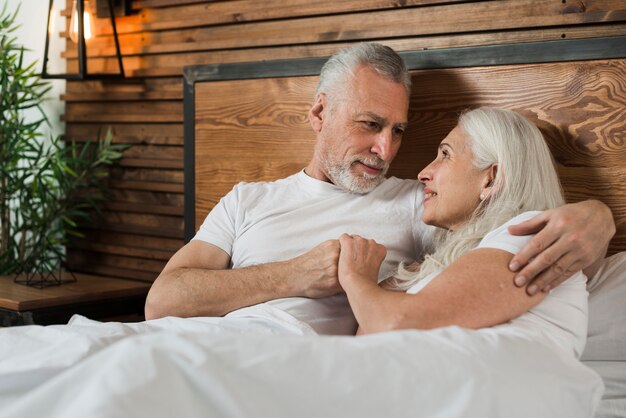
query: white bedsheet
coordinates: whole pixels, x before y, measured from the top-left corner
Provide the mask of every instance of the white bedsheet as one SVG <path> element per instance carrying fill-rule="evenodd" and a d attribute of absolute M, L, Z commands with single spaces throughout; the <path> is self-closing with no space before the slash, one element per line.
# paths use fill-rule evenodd
<path fill-rule="evenodd" d="M 399 331 L 361 337 L 317 336 L 304 324 L 298 327 L 270 309 L 260 308 L 226 320 L 213 318 L 165 319 L 134 324 L 100 323 L 77 316 L 66 326 L 30 326 L 0 330 L 0 417 L 273 417 L 513 417 L 591 417 L 601 398 L 603 387 L 600 377 L 573 357 L 539 335 L 531 335 L 506 325 L 490 329 L 475 331 L 452 327 L 429 331 Z"/>

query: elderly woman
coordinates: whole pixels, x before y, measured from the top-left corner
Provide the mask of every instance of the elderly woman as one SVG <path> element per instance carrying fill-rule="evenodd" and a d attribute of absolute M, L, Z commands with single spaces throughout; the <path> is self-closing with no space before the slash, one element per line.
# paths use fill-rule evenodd
<path fill-rule="evenodd" d="M 440 144 L 437 157 L 417 176 L 424 186 L 424 199 L 421 217 L 424 222 L 437 227 L 435 234 L 435 251 L 426 257 L 420 266 L 400 267 L 398 274 L 379 287 L 376 280 L 379 267 L 386 254 L 385 248 L 374 241 L 357 236 L 343 235 L 340 239 L 339 279 L 359 324 L 359 333 L 370 333 L 395 329 L 425 329 L 453 325 L 470 328 L 489 327 L 512 320 L 521 326 L 543 331 L 562 346 L 580 355 L 585 343 L 587 319 L 587 295 L 584 275 L 579 271 L 569 280 L 549 293 L 540 292 L 532 296 L 513 284 L 513 274 L 507 267 L 512 258 L 533 236 L 515 236 L 508 233 L 507 227 L 531 218 L 541 211 L 564 204 L 562 192 L 550 153 L 538 128 L 516 112 L 490 108 L 481 108 L 462 114 L 457 125 Z M 489 302 L 477 305 L 475 296 L 485 292 L 493 296 Z"/>

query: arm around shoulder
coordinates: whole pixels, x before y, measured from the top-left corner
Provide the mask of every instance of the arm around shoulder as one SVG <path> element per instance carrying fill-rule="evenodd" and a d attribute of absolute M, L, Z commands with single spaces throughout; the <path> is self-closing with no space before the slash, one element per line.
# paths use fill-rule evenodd
<path fill-rule="evenodd" d="M 511 268 L 515 271 L 522 267 L 515 279 L 517 286 L 525 286 L 530 280 L 531 284 L 528 288 L 530 294 L 555 287 L 581 269 L 589 276 L 596 270 L 599 262 L 605 257 L 607 247 L 616 230 L 611 210 L 602 202 L 595 200 L 588 200 L 548 210 L 537 216 L 520 224 L 509 227 L 509 231 L 514 235 L 537 234 L 513 258 Z"/>

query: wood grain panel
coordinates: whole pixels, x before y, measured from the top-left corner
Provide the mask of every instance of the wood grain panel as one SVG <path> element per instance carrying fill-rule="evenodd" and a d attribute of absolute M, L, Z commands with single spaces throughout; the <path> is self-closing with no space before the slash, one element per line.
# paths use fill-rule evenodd
<path fill-rule="evenodd" d="M 568 63 L 524 65 L 417 71 L 413 72 L 413 93 L 411 97 L 410 122 L 398 156 L 392 165 L 390 174 L 411 179 L 434 158 L 438 144 L 455 124 L 459 113 L 466 108 L 486 105 L 507 108 L 523 113 L 536 123 L 544 134 L 556 159 L 568 200 L 577 201 L 590 197 L 602 200 L 613 210 L 618 226 L 618 235 L 611 245 L 611 252 L 626 249 L 621 243 L 626 235 L 626 150 L 624 124 L 626 117 L 626 60 L 612 60 Z M 200 225 L 209 210 L 237 181 L 266 181 L 292 174 L 306 165 L 314 144 L 314 135 L 305 119 L 317 77 L 294 77 L 290 78 L 209 82 L 196 85 L 196 228 Z M 219 161 L 214 161 L 211 156 L 220 155 Z"/>
<path fill-rule="evenodd" d="M 182 53 L 171 53 L 149 54 L 138 56 L 125 56 L 124 61 L 125 71 L 135 77 L 159 77 L 180 75 L 182 66 L 218 63 L 257 61 L 269 59 L 289 59 L 307 57 L 320 57 L 329 56 L 340 49 L 358 41 L 275 47 L 265 47 L 204 51 L 190 51 Z M 569 39 L 575 39 L 622 35 L 626 34 L 626 23 L 599 26 L 567 27 L 515 30 L 500 32 L 423 36 L 407 38 L 379 40 L 398 51 L 502 44 Z M 108 68 L 114 68 L 117 64 L 114 58 L 88 59 L 89 67 L 101 73 Z M 75 66 L 76 58 L 69 59 L 70 65 Z M 144 80 L 160 80 L 160 78 L 148 78 Z"/>
<path fill-rule="evenodd" d="M 183 219 L 180 217 L 144 214 L 103 211 L 103 215 L 95 219 L 92 225 L 84 230 L 92 229 L 108 231 L 114 231 L 149 236 L 167 238 L 179 238 L 183 236 Z"/>
<path fill-rule="evenodd" d="M 169 124 L 159 123 L 136 123 L 132 124 L 106 123 L 102 124 L 76 123 L 68 122 L 66 125 L 66 131 L 65 138 L 77 141 L 93 141 L 100 136 L 104 135 L 108 129 L 112 129 L 112 143 L 139 144 L 181 145 L 183 145 L 183 125 L 180 123 Z"/>
<path fill-rule="evenodd" d="M 181 184 L 178 184 L 166 182 L 151 182 L 143 181 L 121 180 L 110 180 L 110 187 L 120 189 L 143 190 L 147 190 L 163 192 L 181 193 L 183 192 L 183 188 Z"/>
<path fill-rule="evenodd" d="M 111 232 L 94 230 L 90 232 L 89 241 L 100 243 L 107 245 L 122 246 L 135 249 L 136 248 L 151 250 L 155 249 L 160 250 L 167 251 L 172 253 L 178 250 L 183 244 L 183 239 L 178 239 L 151 237 L 120 232 Z M 74 247 L 80 247 L 81 240 L 74 240 L 79 242 L 71 245 Z"/>
<path fill-rule="evenodd" d="M 151 100 L 155 101 L 160 100 L 182 100 L 182 90 L 175 92 L 164 91 L 148 92 L 119 92 L 101 93 L 97 92 L 83 93 L 68 93 L 61 96 L 61 100 L 68 102 L 108 101 L 122 101 L 126 102 Z"/>
<path fill-rule="evenodd" d="M 124 55 L 218 49 L 358 40 L 486 31 L 500 31 L 514 29 L 626 21 L 626 3 L 622 0 L 589 0 L 585 3 L 564 3 L 552 0 L 501 0 L 484 2 L 449 4 L 426 7 L 379 11 L 373 11 L 351 15 L 347 14 L 231 25 L 120 35 L 120 45 Z M 93 38 L 90 45 L 90 55 L 105 56 L 114 56 L 114 44 L 111 35 Z M 67 52 L 76 47 L 70 44 Z M 459 16 L 472 17 L 459 20 Z"/>
<path fill-rule="evenodd" d="M 182 159 L 183 155 L 183 147 L 177 146 L 147 145 L 134 145 L 123 151 L 123 158 L 142 158 L 151 159 L 176 160 L 178 161 Z"/>
<path fill-rule="evenodd" d="M 200 83 L 196 89 L 196 185 L 196 226 L 200 225 L 209 209 L 238 181 L 258 181 L 273 180 L 287 173 L 292 174 L 303 168 L 312 156 L 314 136 L 308 123 L 307 114 L 313 98 L 317 77 L 247 80 L 228 82 Z"/>
<path fill-rule="evenodd" d="M 143 258 L 130 257 L 87 251 L 83 249 L 79 251 L 72 249 L 68 249 L 68 259 L 71 260 L 70 264 L 70 268 L 75 271 L 81 272 L 86 270 L 90 271 L 94 271 L 101 274 L 109 274 L 114 276 L 147 281 L 153 281 L 167 262 L 159 260 L 150 260 Z M 94 269 L 90 264 L 94 264 L 99 267 Z"/>
<path fill-rule="evenodd" d="M 158 159 L 127 158 L 122 158 L 117 164 L 124 167 L 144 167 L 161 168 L 165 169 L 169 168 L 174 169 L 182 169 L 184 165 L 182 160 Z"/>
<path fill-rule="evenodd" d="M 151 260 L 144 258 L 132 257 L 102 253 L 81 250 L 81 253 L 85 261 L 90 260 L 95 261 L 103 265 L 152 273 L 156 277 L 161 271 L 167 262 L 163 260 Z M 76 256 L 70 248 L 69 252 L 70 256 L 78 260 L 82 260 Z"/>
<path fill-rule="evenodd" d="M 145 122 L 149 123 L 154 122 L 182 122 L 182 101 L 161 101 L 157 102 L 143 101 L 135 102 L 117 102 L 113 103 L 91 102 L 72 102 L 66 103 L 66 114 L 62 119 L 69 122 Z"/>
<path fill-rule="evenodd" d="M 220 0 L 136 0 L 131 3 L 132 8 L 135 10 L 141 10 L 145 8 L 161 7 L 165 7 L 181 5 L 187 5 L 201 3 L 206 3 L 216 1 L 222 1 Z"/>
<path fill-rule="evenodd" d="M 85 93 L 90 95 L 99 93 L 104 95 L 122 93 L 148 94 L 161 92 L 174 93 L 180 93 L 182 90 L 182 83 L 183 81 L 181 77 L 168 77 L 170 78 L 138 79 L 129 78 L 118 80 L 98 80 L 76 81 L 67 81 L 66 86 L 66 93 L 70 94 Z"/>
<path fill-rule="evenodd" d="M 86 257 L 80 252 L 77 251 L 73 254 L 82 254 L 83 258 L 80 259 L 81 263 L 70 261 L 68 264 L 70 269 L 75 272 L 85 272 L 96 275 L 107 277 L 128 279 L 145 282 L 153 282 L 159 274 L 138 270 L 126 269 L 115 266 L 110 266 L 102 264 L 100 260 L 90 260 L 88 256 Z"/>
<path fill-rule="evenodd" d="M 133 213 L 145 214 L 164 215 L 183 216 L 184 212 L 183 207 L 166 205 L 162 206 L 140 203 L 116 202 L 107 202 L 103 204 L 103 209 L 110 211 L 115 211 Z"/>
<path fill-rule="evenodd" d="M 141 10 L 138 15 L 119 18 L 117 24 L 119 33 L 142 31 L 167 30 L 177 28 L 199 27 L 220 24 L 248 22 L 298 17 L 398 8 L 460 2 L 465 0 L 407 0 L 400 2 L 393 0 L 336 0 L 331 2 L 327 1 L 291 0 L 287 2 L 283 0 L 240 0 L 238 1 L 216 2 L 193 5 L 182 5 L 177 2 L 164 9 L 155 8 Z M 109 26 L 105 26 L 105 30 L 100 31 L 99 34 L 112 34 L 112 30 Z"/>
<path fill-rule="evenodd" d="M 68 247 L 68 248 L 100 253 L 143 258 L 153 260 L 167 261 L 173 254 L 173 252 L 159 249 L 151 248 L 150 249 L 125 246 L 121 245 L 99 243 L 88 240 L 74 240 Z"/>
<path fill-rule="evenodd" d="M 110 173 L 110 178 L 117 180 L 145 181 L 154 182 L 164 182 L 182 184 L 184 180 L 183 172 L 179 170 L 163 169 L 140 168 L 120 167 L 116 166 L 111 168 Z"/>
<path fill-rule="evenodd" d="M 123 189 L 111 189 L 112 201 L 117 202 L 126 202 L 146 204 L 157 205 L 168 205 L 182 208 L 184 204 L 182 193 L 157 192 L 151 189 L 147 191 L 143 190 Z"/>

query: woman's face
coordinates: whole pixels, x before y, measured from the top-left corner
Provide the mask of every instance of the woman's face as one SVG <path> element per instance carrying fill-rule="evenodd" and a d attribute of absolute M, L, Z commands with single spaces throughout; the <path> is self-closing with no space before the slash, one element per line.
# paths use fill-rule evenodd
<path fill-rule="evenodd" d="M 456 230 L 465 225 L 480 202 L 481 191 L 489 184 L 489 168 L 481 170 L 473 166 L 473 155 L 467 135 L 457 125 L 440 144 L 436 159 L 432 162 L 418 174 L 419 181 L 423 183 L 425 196 L 422 220 L 427 224 L 451 230 Z"/>

